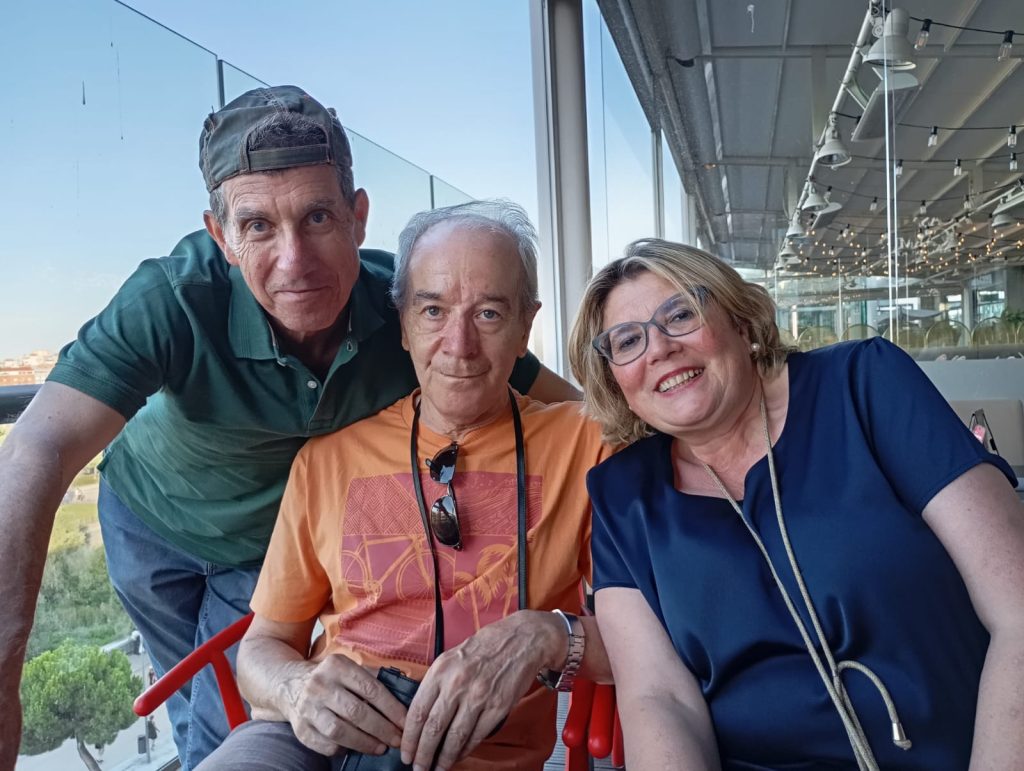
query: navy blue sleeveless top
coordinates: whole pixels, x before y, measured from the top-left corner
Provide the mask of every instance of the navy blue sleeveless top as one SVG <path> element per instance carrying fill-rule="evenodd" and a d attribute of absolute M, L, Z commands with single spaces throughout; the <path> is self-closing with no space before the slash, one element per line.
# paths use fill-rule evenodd
<path fill-rule="evenodd" d="M 1017 477 L 1003 460 L 986 452 L 911 358 L 881 337 L 789 356 L 789 406 L 784 428 L 774 449 L 784 517 L 797 560 L 836 661 L 853 659 L 873 669 L 889 690 L 912 747 L 908 752 L 894 746 L 883 700 L 866 676 L 848 669 L 842 677 L 880 767 L 934 771 L 968 767 L 980 675 L 989 637 L 974 611 L 965 586 L 949 555 L 920 515 L 925 506 L 942 488 L 979 462 L 994 463 L 1015 486 Z M 666 629 L 682 661 L 697 678 L 710 709 L 724 769 L 857 769 L 846 733 L 763 558 L 739 517 L 726 500 L 682 493 L 675 489 L 669 436 L 659 434 L 635 443 L 595 468 L 587 476 L 594 511 L 593 546 L 595 588 L 638 588 Z M 741 509 L 763 540 L 776 569 L 815 638 L 780 537 L 766 457 L 747 473 Z"/>

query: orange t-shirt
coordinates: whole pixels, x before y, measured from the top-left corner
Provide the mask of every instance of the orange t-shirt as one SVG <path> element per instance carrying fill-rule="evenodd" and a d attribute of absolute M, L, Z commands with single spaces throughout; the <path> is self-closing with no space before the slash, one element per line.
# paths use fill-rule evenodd
<path fill-rule="evenodd" d="M 313 658 L 339 652 L 368 667 L 394 666 L 416 679 L 422 679 L 433 656 L 434 605 L 432 564 L 411 477 L 410 440 L 415 393 L 371 417 L 307 443 L 296 457 L 252 604 L 259 616 L 291 624 L 318 615 L 326 633 L 315 643 Z M 501 418 L 470 433 L 459 446 L 454 486 L 464 549 L 458 552 L 437 543 L 447 651 L 486 625 L 517 610 L 517 483 L 514 432 L 510 408 Z M 523 426 L 526 463 L 528 609 L 580 609 L 579 582 L 590 575 L 590 506 L 585 484 L 585 473 L 611 453 L 600 439 L 600 427 L 582 416 L 578 402 L 547 405 L 517 395 Z M 457 769 L 540 769 L 554 747 L 556 697 L 545 688 L 534 687 L 512 711 L 501 731 L 458 765 Z M 451 442 L 419 422 L 418 457 L 426 508 L 447 489 L 431 480 L 424 461 Z"/>

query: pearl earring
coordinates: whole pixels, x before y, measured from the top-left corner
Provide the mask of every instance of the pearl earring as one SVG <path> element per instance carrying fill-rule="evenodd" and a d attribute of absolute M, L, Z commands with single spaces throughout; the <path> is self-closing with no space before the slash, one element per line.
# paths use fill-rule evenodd
<path fill-rule="evenodd" d="M 751 344 L 750 348 L 753 353 L 757 353 L 761 348 L 761 347 L 760 343 L 756 342 L 755 342 Z"/>

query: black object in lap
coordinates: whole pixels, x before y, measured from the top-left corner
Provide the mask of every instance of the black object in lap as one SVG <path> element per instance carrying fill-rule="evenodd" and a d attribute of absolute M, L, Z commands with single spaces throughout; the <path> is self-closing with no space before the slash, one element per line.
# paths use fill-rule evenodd
<path fill-rule="evenodd" d="M 368 755 L 350 750 L 344 758 L 339 771 L 408 771 L 413 767 L 402 762 L 399 748 L 390 748 L 382 755 Z M 400 702 L 407 707 L 411 704 L 420 682 L 407 677 L 398 669 L 390 667 L 380 669 L 377 677 Z"/>

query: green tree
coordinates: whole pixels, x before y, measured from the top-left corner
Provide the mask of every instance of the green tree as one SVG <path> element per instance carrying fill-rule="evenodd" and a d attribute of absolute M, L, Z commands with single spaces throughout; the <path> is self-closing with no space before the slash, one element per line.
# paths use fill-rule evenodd
<path fill-rule="evenodd" d="M 121 652 L 104 653 L 99 647 L 78 644 L 68 641 L 53 650 L 37 656 L 25 665 L 20 691 L 24 718 L 21 752 L 31 756 L 56 749 L 68 738 L 75 738 L 80 758 L 90 771 L 101 771 L 100 767 L 87 746 L 105 746 L 113 741 L 118 732 L 130 726 L 136 718 L 131 708 L 134 697 L 142 690 L 142 679 L 132 673 L 129 659 Z"/>
<path fill-rule="evenodd" d="M 51 553 L 47 561 L 36 611 L 35 621 L 28 643 L 28 654 L 30 658 L 53 648 L 66 639 L 84 643 L 102 644 L 125 636 L 131 631 L 131 623 L 122 608 L 109 582 L 103 548 L 80 547 Z"/>

